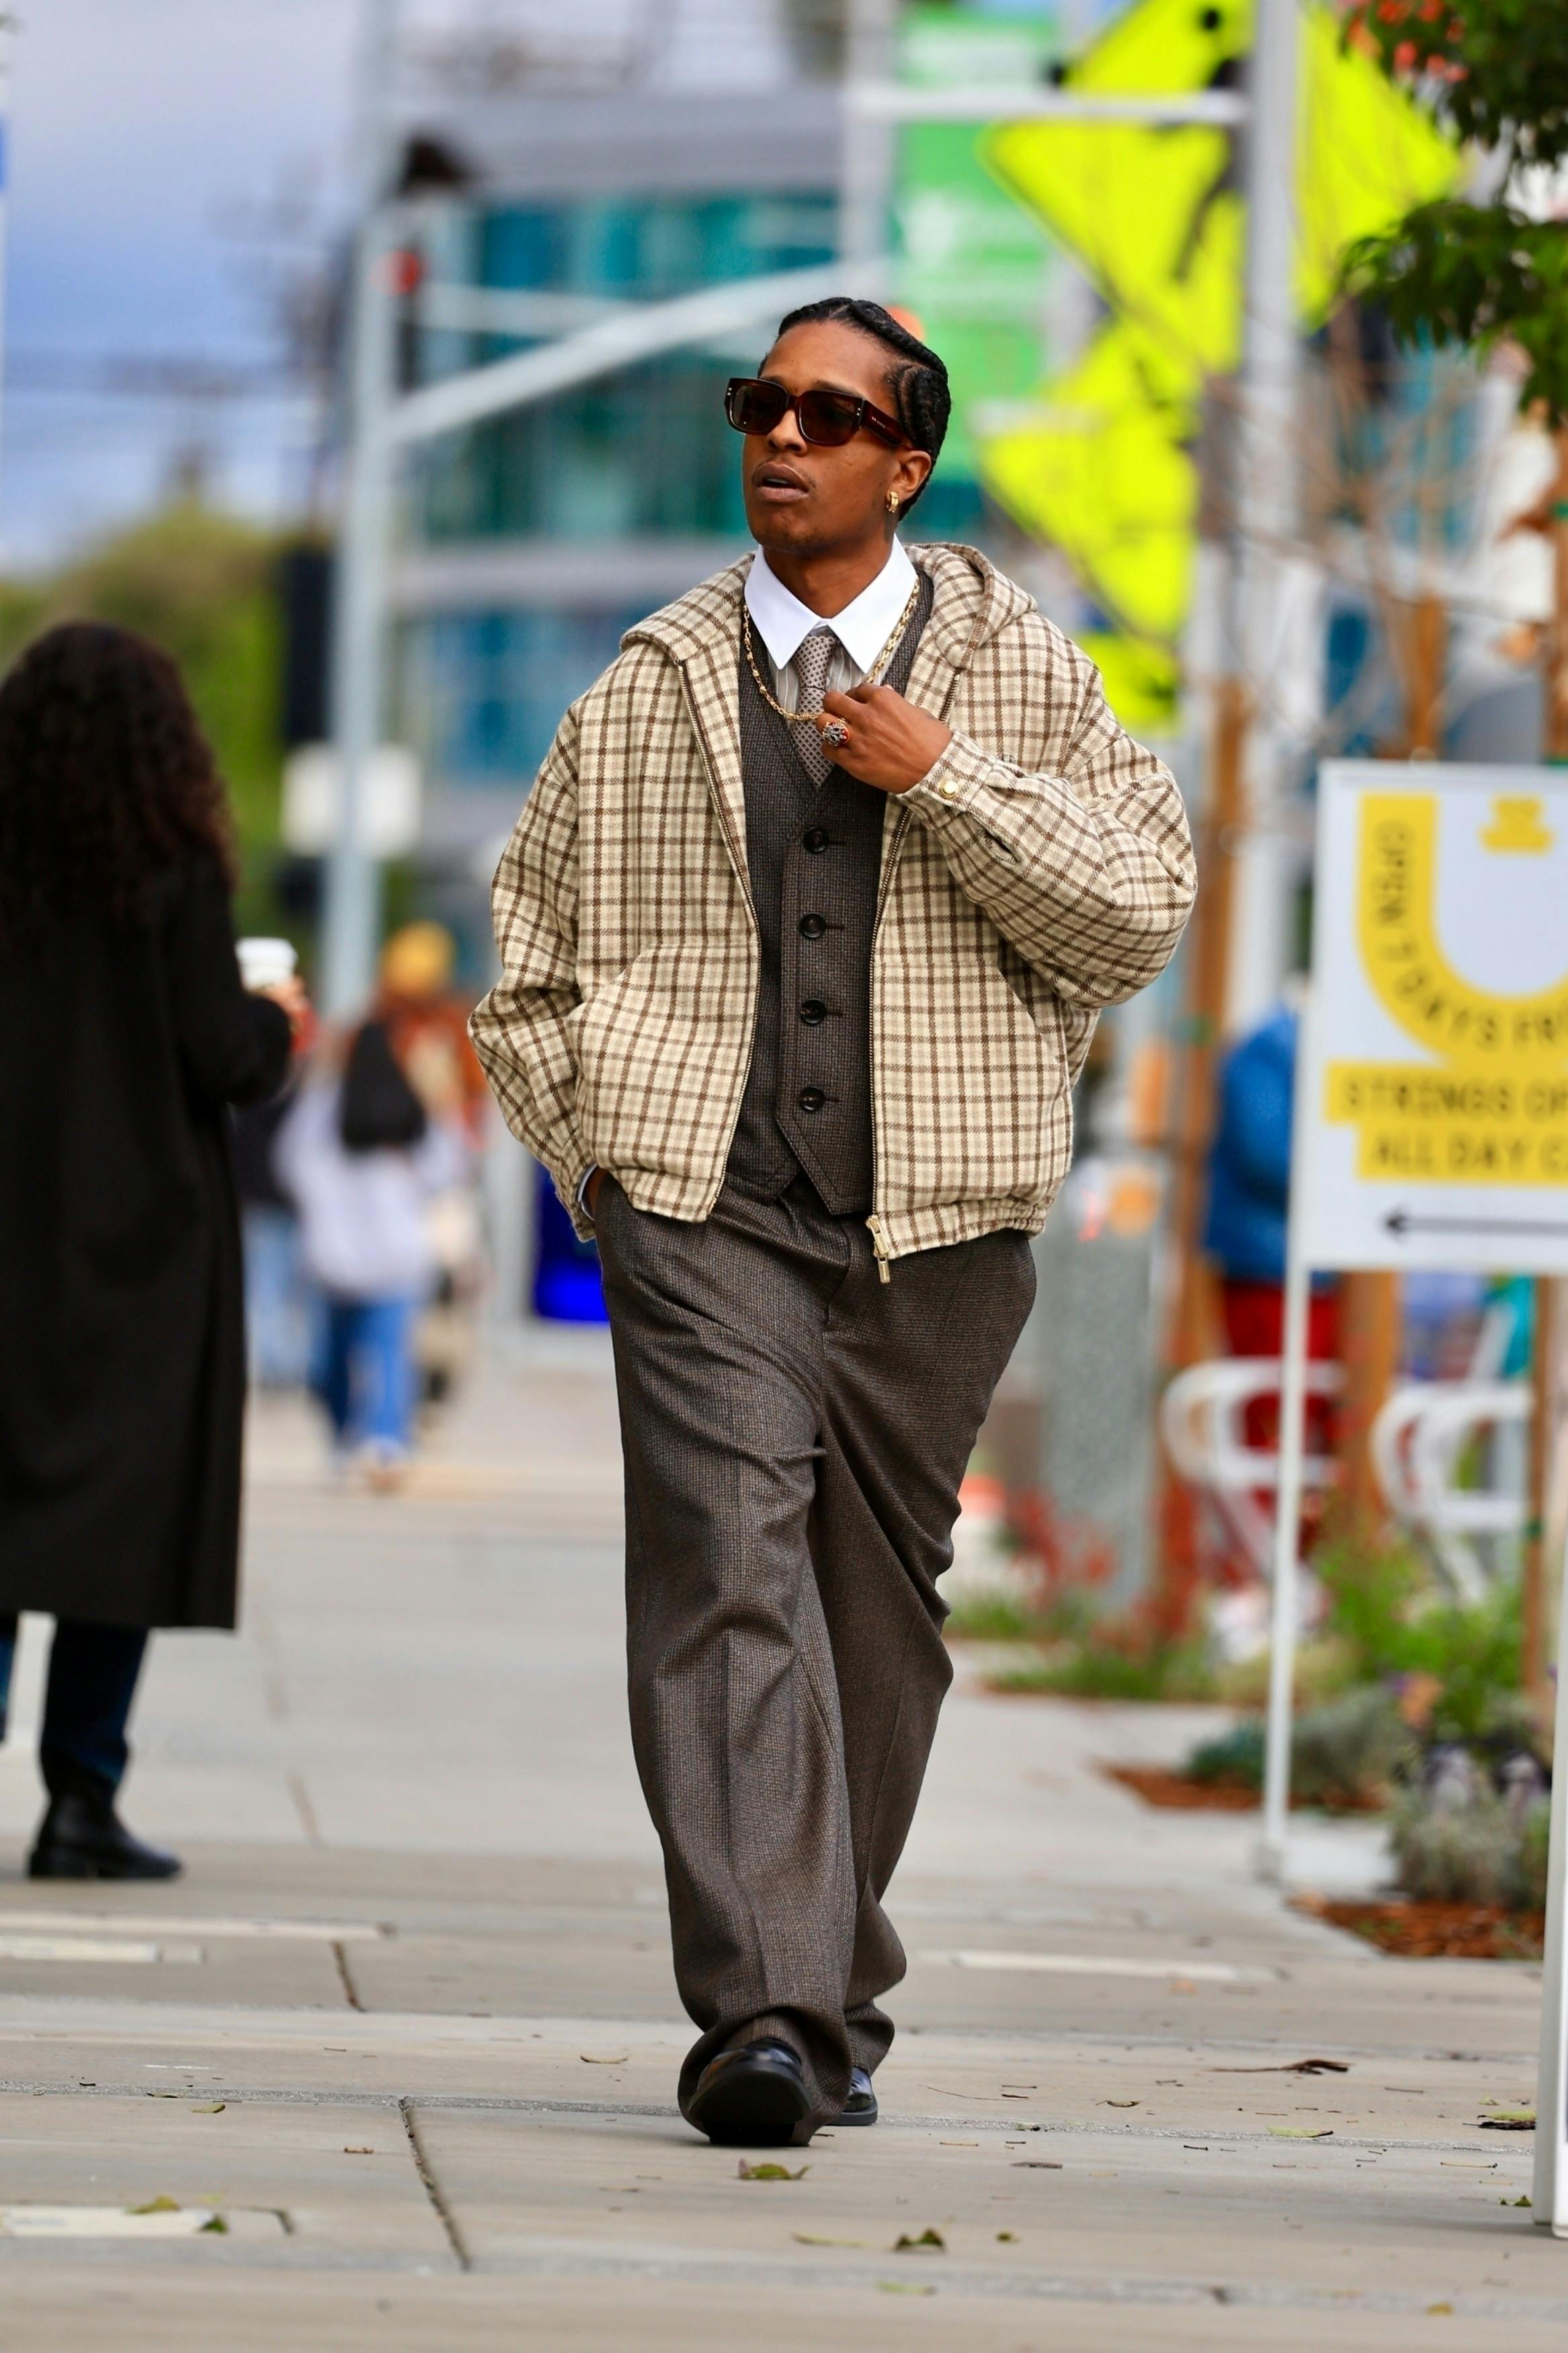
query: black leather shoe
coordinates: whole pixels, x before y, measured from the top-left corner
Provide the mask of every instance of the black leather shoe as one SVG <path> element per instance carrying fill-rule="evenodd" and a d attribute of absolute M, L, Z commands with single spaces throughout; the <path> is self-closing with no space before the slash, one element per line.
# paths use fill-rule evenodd
<path fill-rule="evenodd" d="M 120 1820 L 110 1799 L 90 1797 L 73 1791 L 55 1796 L 47 1808 L 27 1865 L 32 1879 L 98 1879 L 168 1880 L 184 1869 L 179 1857 L 139 1841 Z"/>
<path fill-rule="evenodd" d="M 868 2126 L 878 2122 L 879 2107 L 869 2073 L 866 2070 L 857 2067 L 851 2070 L 849 2093 L 837 2121 L 842 2126 Z"/>
<path fill-rule="evenodd" d="M 813 2106 L 802 2063 L 793 2048 L 779 2039 L 765 2038 L 719 2054 L 703 2069 L 687 2112 L 689 2121 L 718 2146 L 779 2146 L 790 2144 Z"/>

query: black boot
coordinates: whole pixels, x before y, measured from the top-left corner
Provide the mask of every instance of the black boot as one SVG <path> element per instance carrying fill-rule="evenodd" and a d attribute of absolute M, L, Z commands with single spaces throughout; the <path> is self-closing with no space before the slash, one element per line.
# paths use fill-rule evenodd
<path fill-rule="evenodd" d="M 119 1819 L 110 1795 L 68 1790 L 53 1796 L 39 1829 L 27 1868 L 31 1879 L 96 1879 L 168 1880 L 184 1869 L 180 1857 L 136 1840 Z"/>

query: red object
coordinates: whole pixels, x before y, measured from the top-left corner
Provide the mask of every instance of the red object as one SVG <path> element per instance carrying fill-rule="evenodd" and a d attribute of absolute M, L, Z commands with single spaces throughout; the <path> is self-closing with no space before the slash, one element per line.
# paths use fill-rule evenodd
<path fill-rule="evenodd" d="M 1237 1356 L 1266 1357 L 1280 1356 L 1283 1344 L 1284 1287 L 1253 1282 L 1226 1280 L 1223 1285 L 1223 1314 L 1229 1354 Z M 1311 1360 L 1334 1361 L 1338 1355 L 1339 1302 L 1337 1290 L 1321 1290 L 1310 1294 L 1307 1354 Z M 1244 1425 L 1248 1446 L 1272 1451 L 1278 1446 L 1279 1405 L 1278 1395 L 1255 1398 L 1245 1409 Z M 1331 1451 L 1333 1407 L 1330 1399 L 1315 1397 L 1307 1400 L 1307 1451 L 1321 1453 Z"/>
<path fill-rule="evenodd" d="M 410 248 L 397 248 L 388 255 L 386 264 L 389 289 L 394 295 L 404 298 L 411 296 L 418 290 L 426 277 L 426 265 L 421 253 Z"/>
<path fill-rule="evenodd" d="M 1237 1356 L 1272 1357 L 1280 1356 L 1283 1345 L 1284 1293 L 1281 1285 L 1227 1280 L 1224 1282 L 1222 1309 L 1229 1353 Z M 1308 1356 L 1313 1361 L 1335 1361 L 1339 1352 L 1339 1298 L 1337 1289 L 1323 1289 L 1309 1295 Z M 1278 1451 L 1280 1409 L 1279 1394 L 1265 1394 L 1252 1399 L 1244 1409 L 1243 1425 L 1247 1446 L 1268 1451 Z M 1336 1417 L 1333 1399 L 1310 1395 L 1305 1404 L 1307 1452 L 1322 1455 L 1335 1451 Z M 1322 1517 L 1322 1499 L 1309 1494 L 1302 1504 L 1302 1541 L 1309 1544 Z M 1231 1572 L 1250 1575 L 1250 1566 L 1235 1559 L 1228 1564 Z M 1261 1493 L 1258 1501 L 1267 1504 L 1273 1499 Z"/>

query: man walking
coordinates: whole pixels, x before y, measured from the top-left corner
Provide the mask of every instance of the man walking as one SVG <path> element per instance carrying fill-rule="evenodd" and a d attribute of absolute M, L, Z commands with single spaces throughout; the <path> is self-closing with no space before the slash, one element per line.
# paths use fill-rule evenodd
<path fill-rule="evenodd" d="M 967 1455 L 1034 1296 L 1030 1248 L 1070 1158 L 1072 1091 L 1100 1009 L 1152 981 L 1175 947 L 1194 887 L 1189 838 L 1173 778 L 1110 717 L 1093 666 L 982 555 L 956 545 L 900 546 L 895 529 L 931 476 L 950 407 L 942 363 L 877 304 L 832 299 L 787 316 L 759 376 L 729 385 L 749 522 L 760 549 L 629 632 L 618 659 L 566 715 L 500 867 L 493 899 L 503 976 L 473 1016 L 473 1039 L 511 1128 L 544 1161 L 584 1233 L 597 1230 L 613 1330 L 626 1472 L 628 1648 L 633 1746 L 666 1859 L 678 1983 L 700 2034 L 679 2075 L 681 2111 L 716 2142 L 800 2142 L 823 2122 L 874 2123 L 871 2075 L 893 2035 L 879 2002 L 906 1966 L 881 1900 L 907 1835 L 950 1670 L 939 1591 Z"/>

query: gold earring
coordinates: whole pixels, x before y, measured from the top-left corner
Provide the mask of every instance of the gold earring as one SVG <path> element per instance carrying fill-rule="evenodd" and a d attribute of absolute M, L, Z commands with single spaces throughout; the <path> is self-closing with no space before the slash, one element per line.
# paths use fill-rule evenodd
<path fill-rule="evenodd" d="M 886 504 L 887 510 L 890 514 L 897 515 L 900 510 L 900 501 L 897 493 L 889 489 L 886 498 Z"/>

